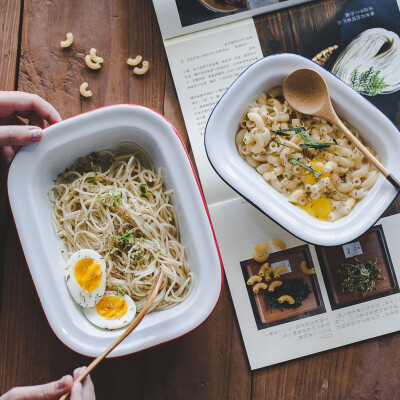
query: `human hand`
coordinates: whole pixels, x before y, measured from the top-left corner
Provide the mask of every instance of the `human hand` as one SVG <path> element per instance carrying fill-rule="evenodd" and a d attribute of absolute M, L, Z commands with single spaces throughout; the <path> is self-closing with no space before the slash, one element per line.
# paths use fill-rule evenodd
<path fill-rule="evenodd" d="M 84 371 L 86 367 L 85 367 L 75 369 L 73 377 L 69 375 L 65 376 L 59 380 L 42 385 L 22 387 L 15 387 L 0 397 L 0 400 L 58 400 L 62 395 L 71 390 L 71 400 L 95 400 L 94 386 L 89 375 L 84 379 L 83 384 L 79 382 L 72 384 Z"/>
<path fill-rule="evenodd" d="M 43 136 L 42 130 L 45 126 L 46 122 L 52 124 L 61 121 L 61 117 L 54 107 L 43 99 L 36 95 L 22 92 L 0 91 L 0 147 L 3 146 L 2 150 L 7 162 L 11 162 L 16 150 L 11 146 L 19 146 L 39 142 Z M 28 125 L 20 118 L 28 119 L 29 123 Z"/>
<path fill-rule="evenodd" d="M 94 387 L 89 374 L 85 379 L 82 384 L 79 382 L 74 383 L 72 387 L 71 394 L 71 400 L 95 400 L 95 394 Z M 81 367 L 83 368 L 78 368 L 74 370 L 73 377 L 74 381 L 85 371 L 86 367 Z"/>

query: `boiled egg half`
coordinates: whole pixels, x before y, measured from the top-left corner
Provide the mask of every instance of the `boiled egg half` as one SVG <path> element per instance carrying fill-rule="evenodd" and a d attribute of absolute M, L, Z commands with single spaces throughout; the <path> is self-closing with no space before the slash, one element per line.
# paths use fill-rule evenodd
<path fill-rule="evenodd" d="M 121 328 L 127 326 L 134 318 L 136 314 L 136 306 L 133 300 L 127 295 L 120 296 L 118 295 L 105 295 L 100 301 L 100 302 L 93 307 L 87 308 L 83 308 L 83 311 L 87 319 L 93 324 L 103 329 L 107 329 L 112 330 Z"/>
<path fill-rule="evenodd" d="M 65 279 L 71 295 L 78 304 L 84 307 L 92 307 L 99 303 L 104 294 L 106 285 L 106 267 L 105 262 L 101 255 L 95 251 L 90 249 L 82 249 L 73 254 L 69 260 L 65 272 Z"/>

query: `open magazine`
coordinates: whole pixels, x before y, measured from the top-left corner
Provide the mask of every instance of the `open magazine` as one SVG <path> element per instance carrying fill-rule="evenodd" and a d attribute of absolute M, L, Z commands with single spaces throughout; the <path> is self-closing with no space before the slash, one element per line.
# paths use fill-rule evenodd
<path fill-rule="evenodd" d="M 208 161 L 204 147 L 204 130 L 211 111 L 226 89 L 242 71 L 258 59 L 275 53 L 290 52 L 308 57 L 331 71 L 363 95 L 398 125 L 400 98 L 399 58 L 400 54 L 400 11 L 397 0 L 326 0 L 292 6 L 302 2 L 286 1 L 251 1 L 235 2 L 214 0 L 214 7 L 236 2 L 235 9 L 225 13 L 206 6 L 212 2 L 197 0 L 192 12 L 179 0 L 153 0 L 163 35 L 166 50 L 201 181 L 220 248 L 225 271 L 251 368 L 255 369 L 392 332 L 400 329 L 400 295 L 397 277 L 400 273 L 400 248 L 396 243 L 400 233 L 400 200 L 396 200 L 375 226 L 353 242 L 333 247 L 318 247 L 303 242 L 276 224 L 228 187 L 216 174 Z M 247 280 L 258 273 L 263 263 L 255 257 L 254 245 L 269 244 L 269 263 L 273 266 L 286 266 L 279 279 L 294 291 L 297 302 L 292 306 L 280 306 L 272 293 L 254 293 Z M 353 279 L 366 270 L 370 271 L 363 288 Z M 265 14 L 265 12 L 288 6 L 282 12 Z M 304 262 L 309 270 L 300 269 Z"/>

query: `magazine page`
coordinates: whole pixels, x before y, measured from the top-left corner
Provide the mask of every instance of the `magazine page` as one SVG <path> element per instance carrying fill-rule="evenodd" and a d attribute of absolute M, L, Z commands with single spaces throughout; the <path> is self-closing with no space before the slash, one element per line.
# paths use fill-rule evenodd
<path fill-rule="evenodd" d="M 154 5 L 161 31 L 163 39 L 168 39 L 202 30 L 245 19 L 257 15 L 307 2 L 313 0 L 153 0 Z"/>
<path fill-rule="evenodd" d="M 253 19 L 249 19 L 165 41 L 165 46 L 178 96 L 200 177 L 204 194 L 209 205 L 239 196 L 224 183 L 213 170 L 207 158 L 204 146 L 204 131 L 209 116 L 218 100 L 238 75 L 251 64 L 262 57 L 261 49 Z"/>
<path fill-rule="evenodd" d="M 185 60 L 174 51 L 175 43 L 166 41 L 167 53 L 196 161 L 200 160 L 199 173 L 205 192 L 220 249 L 228 283 L 251 366 L 254 369 L 395 331 L 400 329 L 400 298 L 397 277 L 400 266 L 400 255 L 396 240 L 399 236 L 400 202 L 398 197 L 377 224 L 356 240 L 340 246 L 326 248 L 312 246 L 294 237 L 237 195 L 226 195 L 229 191 L 221 180 L 211 178 L 213 171 L 207 164 L 201 130 L 205 126 L 197 125 L 194 104 L 190 103 L 190 89 L 184 81 L 183 67 L 175 59 L 185 65 Z M 397 0 L 383 0 L 378 3 L 371 0 L 329 0 L 305 4 L 273 14 L 261 15 L 254 18 L 254 26 L 248 20 L 235 23 L 230 26 L 242 23 L 256 33 L 240 50 L 243 55 L 255 49 L 254 58 L 284 52 L 296 53 L 312 59 L 338 76 L 372 103 L 399 126 L 400 82 L 398 71 L 400 51 L 400 12 Z M 268 246 L 268 262 L 276 268 L 283 267 L 281 276 L 267 283 L 281 281 L 283 287 L 293 291 L 294 306 L 285 301 L 278 305 L 274 292 L 262 291 L 254 294 L 253 285 L 246 284 L 250 277 L 259 273 L 264 262 L 256 260 L 254 246 Z M 375 278 L 369 281 L 370 285 L 365 290 L 352 283 L 352 274 L 367 267 L 373 272 Z M 214 99 L 204 111 L 204 122 L 212 110 Z M 208 80 L 202 90 L 206 93 L 215 87 Z M 186 49 L 190 49 L 191 35 L 187 35 Z M 189 53 L 195 58 L 197 41 Z M 235 57 L 228 66 L 232 69 L 236 67 Z M 218 32 L 212 39 L 211 44 L 218 40 Z M 193 35 L 208 35 L 206 31 Z M 201 68 L 201 56 L 196 67 Z M 231 48 L 225 55 L 230 58 Z M 209 60 L 202 65 L 207 69 Z M 243 68 L 235 70 L 238 75 Z M 350 271 L 347 277 L 343 270 Z"/>
<path fill-rule="evenodd" d="M 400 214 L 383 218 L 371 229 L 351 243 L 333 247 L 316 247 L 301 241 L 273 222 L 243 199 L 234 199 L 227 202 L 209 207 L 210 213 L 222 256 L 226 275 L 251 368 L 255 369 L 392 332 L 400 330 L 400 296 L 397 276 L 400 276 L 400 251 L 397 241 L 399 234 Z M 341 265 L 356 265 L 358 260 L 376 262 L 376 268 L 380 270 L 380 279 L 373 290 L 363 293 L 359 291 L 351 292 L 343 288 L 343 278 L 338 272 Z M 254 293 L 254 286 L 247 283 L 251 276 L 257 276 L 264 262 L 254 261 L 255 246 L 268 244 L 268 262 L 275 270 L 281 266 L 287 267 L 279 277 L 270 276 L 270 280 L 259 280 L 270 288 L 272 282 L 283 282 L 284 291 L 271 292 L 267 290 Z M 290 286 L 295 284 L 306 288 L 306 293 L 292 309 L 288 303 L 278 304 L 277 300 L 283 293 L 290 294 L 297 300 Z"/>

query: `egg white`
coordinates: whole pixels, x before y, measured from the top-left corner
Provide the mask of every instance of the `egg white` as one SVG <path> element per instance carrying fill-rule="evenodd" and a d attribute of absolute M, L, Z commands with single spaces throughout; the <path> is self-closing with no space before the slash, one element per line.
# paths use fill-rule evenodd
<path fill-rule="evenodd" d="M 92 324 L 104 329 L 112 330 L 121 328 L 126 326 L 130 324 L 135 317 L 136 313 L 136 306 L 133 300 L 127 295 L 123 295 L 123 299 L 127 302 L 127 311 L 121 318 L 110 320 L 108 320 L 99 315 L 95 306 L 88 308 L 84 307 L 83 312 L 86 317 Z"/>
<path fill-rule="evenodd" d="M 65 280 L 70 293 L 74 300 L 80 305 L 84 307 L 93 307 L 100 301 L 104 294 L 106 286 L 106 265 L 104 260 L 99 253 L 90 249 L 82 249 L 73 254 L 69 260 L 65 272 Z M 101 282 L 98 288 L 89 293 L 80 286 L 77 281 L 74 272 L 74 268 L 78 261 L 85 258 L 91 258 L 100 263 L 102 273 Z"/>

